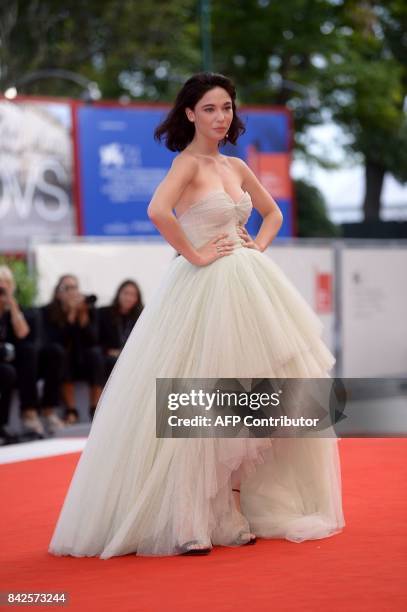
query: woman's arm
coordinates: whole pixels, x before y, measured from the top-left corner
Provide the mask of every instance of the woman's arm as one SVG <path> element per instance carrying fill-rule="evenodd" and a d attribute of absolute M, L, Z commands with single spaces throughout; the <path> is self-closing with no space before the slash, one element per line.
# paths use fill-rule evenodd
<path fill-rule="evenodd" d="M 15 336 L 19 339 L 22 339 L 28 336 L 30 332 L 30 329 L 25 318 L 23 313 L 22 313 L 18 304 L 14 297 L 11 289 L 9 290 L 6 289 L 8 299 L 9 311 L 10 309 L 11 322 Z"/>
<path fill-rule="evenodd" d="M 98 342 L 97 310 L 93 306 L 89 306 L 84 300 L 78 307 L 76 320 L 80 331 L 81 340 L 85 346 L 95 346 Z"/>
<path fill-rule="evenodd" d="M 174 249 L 191 263 L 195 265 L 207 265 L 219 257 L 215 242 L 228 235 L 222 234 L 209 243 L 197 249 L 191 244 L 174 214 L 173 210 L 187 185 L 191 182 L 196 175 L 198 168 L 198 161 L 191 156 L 179 156 L 174 159 L 169 172 L 157 188 L 147 210 L 147 214 L 161 234 Z M 233 249 L 233 243 L 225 242 L 223 247 L 224 255 L 229 254 Z"/>
<path fill-rule="evenodd" d="M 242 188 L 250 193 L 254 208 L 258 211 L 263 218 L 261 226 L 257 235 L 254 240 L 254 247 L 261 251 L 265 250 L 273 240 L 280 230 L 283 220 L 282 212 L 275 201 L 259 181 L 254 173 L 247 165 L 244 161 L 239 158 L 234 158 L 237 162 L 239 166 L 242 179 Z"/>

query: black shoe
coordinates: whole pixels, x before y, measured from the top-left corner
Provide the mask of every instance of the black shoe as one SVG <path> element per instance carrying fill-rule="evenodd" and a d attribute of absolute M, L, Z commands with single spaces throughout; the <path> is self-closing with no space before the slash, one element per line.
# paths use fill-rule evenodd
<path fill-rule="evenodd" d="M 18 438 L 17 442 L 19 443 L 30 442 L 40 440 L 44 440 L 46 436 L 37 433 L 35 432 L 24 432 L 19 435 L 18 434 Z"/>
<path fill-rule="evenodd" d="M 15 444 L 20 442 L 20 436 L 17 434 L 13 434 L 8 432 L 8 431 L 5 427 L 1 427 L 3 428 L 0 428 L 0 446 L 4 446 L 10 444 Z"/>

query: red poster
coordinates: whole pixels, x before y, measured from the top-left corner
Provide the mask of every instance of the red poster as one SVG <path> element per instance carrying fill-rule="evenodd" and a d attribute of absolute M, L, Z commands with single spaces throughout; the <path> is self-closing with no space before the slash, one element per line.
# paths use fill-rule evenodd
<path fill-rule="evenodd" d="M 332 273 L 326 273 L 316 272 L 315 293 L 315 309 L 318 314 L 326 314 L 332 312 L 332 304 L 333 300 L 332 291 Z"/>

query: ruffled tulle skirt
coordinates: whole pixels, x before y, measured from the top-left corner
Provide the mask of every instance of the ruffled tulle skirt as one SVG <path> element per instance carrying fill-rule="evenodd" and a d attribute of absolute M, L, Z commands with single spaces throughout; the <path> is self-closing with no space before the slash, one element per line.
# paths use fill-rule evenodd
<path fill-rule="evenodd" d="M 131 553 L 142 555 L 170 555 L 180 553 L 185 542 L 197 540 L 204 545 L 235 546 L 241 533 L 251 531 L 264 538 L 284 538 L 297 542 L 334 535 L 344 526 L 337 438 L 193 438 L 173 439 L 156 437 L 155 378 L 256 378 L 327 377 L 335 359 L 321 339 L 322 323 L 278 266 L 266 254 L 240 247 L 231 254 L 205 267 L 195 267 L 181 256 L 172 260 L 165 278 L 143 311 L 122 352 L 100 399 L 87 443 L 78 463 L 65 499 L 48 551 L 54 555 L 99 556 L 104 559 Z M 242 513 L 236 512 L 231 487 L 241 486 Z"/>

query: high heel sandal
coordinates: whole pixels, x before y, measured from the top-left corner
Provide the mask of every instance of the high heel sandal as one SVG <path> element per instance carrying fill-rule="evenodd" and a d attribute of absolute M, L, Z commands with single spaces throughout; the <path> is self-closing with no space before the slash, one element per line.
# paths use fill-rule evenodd
<path fill-rule="evenodd" d="M 233 543 L 233 545 L 240 546 L 254 545 L 257 541 L 257 537 L 255 536 L 246 541 L 241 537 L 244 535 L 248 535 L 249 533 L 250 532 L 243 531 L 241 532 L 240 532 L 238 537 Z"/>
<path fill-rule="evenodd" d="M 194 548 L 193 546 L 199 544 L 199 540 L 192 540 L 183 544 L 180 548 L 180 554 L 184 556 L 199 556 L 208 555 L 212 551 L 212 547 L 198 548 Z"/>
<path fill-rule="evenodd" d="M 240 545 L 244 546 L 248 545 L 252 545 L 256 544 L 257 540 L 256 536 L 252 537 L 247 541 L 242 541 L 242 536 L 249 533 L 249 532 L 242 531 L 241 533 L 240 531 L 238 538 L 234 541 L 233 545 Z M 233 489 L 232 487 L 232 492 L 238 492 L 240 495 L 240 490 L 238 489 Z"/>

